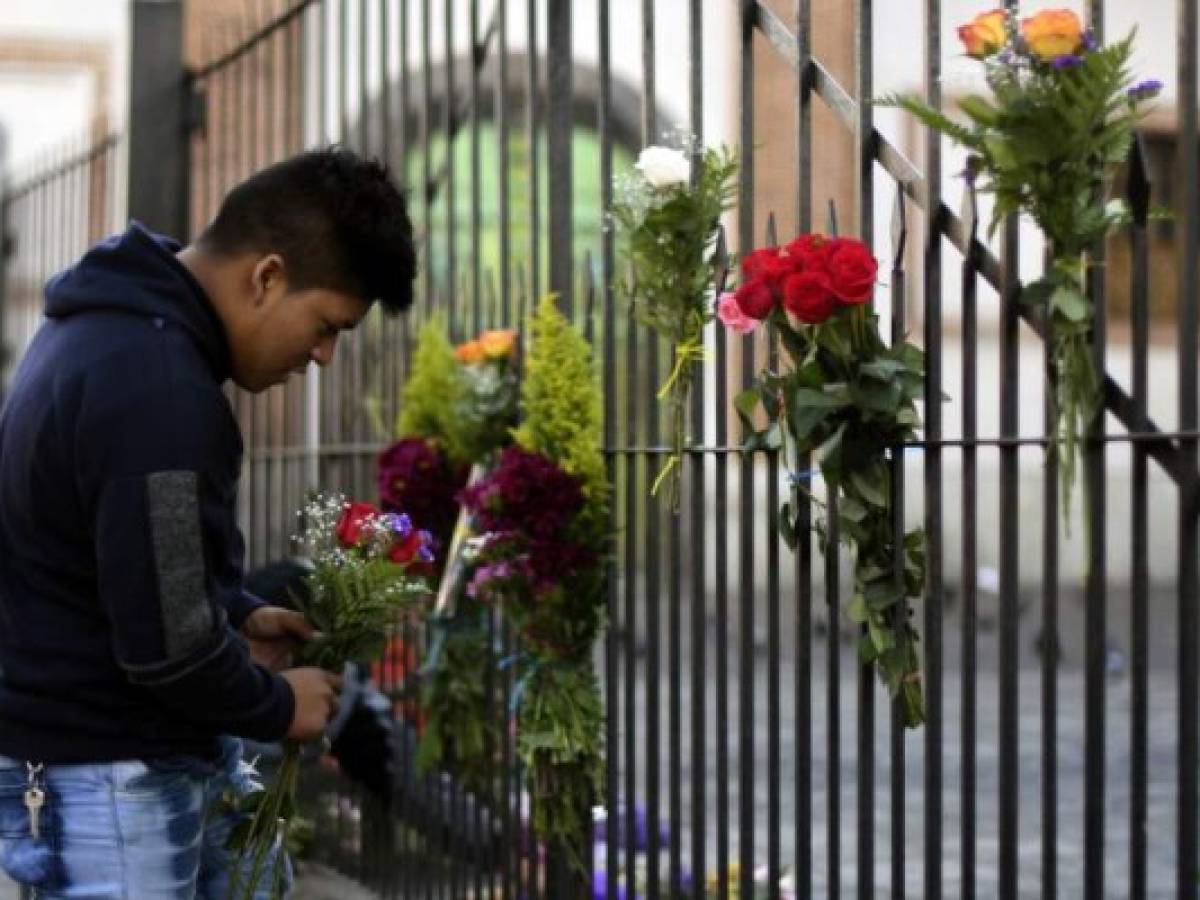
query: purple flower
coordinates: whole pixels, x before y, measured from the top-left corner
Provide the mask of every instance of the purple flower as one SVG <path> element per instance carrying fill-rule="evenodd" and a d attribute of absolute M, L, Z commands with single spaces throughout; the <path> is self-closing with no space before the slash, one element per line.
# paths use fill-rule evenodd
<path fill-rule="evenodd" d="M 1083 57 L 1073 54 L 1068 54 L 1057 57 L 1053 60 L 1051 64 L 1054 69 L 1063 70 L 1075 68 L 1083 64 Z"/>
<path fill-rule="evenodd" d="M 624 805 L 618 807 L 613 816 L 615 820 L 612 837 L 615 842 L 624 849 L 629 843 L 635 852 L 645 852 L 649 845 L 650 825 L 645 809 L 637 804 L 632 811 L 634 817 L 632 842 L 626 841 L 629 811 Z M 594 826 L 594 842 L 598 844 L 608 843 L 610 836 L 609 824 L 607 814 L 604 819 L 599 819 Z M 670 833 L 665 823 L 659 823 L 659 839 L 661 844 L 668 844 L 670 840 Z"/>
<path fill-rule="evenodd" d="M 407 538 L 412 530 L 412 524 L 411 519 L 407 514 L 401 513 L 386 513 L 381 518 L 385 526 L 396 534 L 401 538 Z"/>
<path fill-rule="evenodd" d="M 1133 101 L 1140 101 L 1150 99 L 1157 96 L 1161 91 L 1164 85 L 1162 81 L 1155 79 L 1148 79 L 1137 83 L 1127 90 L 1127 97 Z"/>
<path fill-rule="evenodd" d="M 389 512 L 405 512 L 438 535 L 440 546 L 448 542 L 459 510 L 454 498 L 465 477 L 465 472 L 453 467 L 440 449 L 422 438 L 405 438 L 392 445 L 381 454 L 378 461 L 378 482 L 382 508 Z"/>
<path fill-rule="evenodd" d="M 592 887 L 592 894 L 593 900 L 609 900 L 607 874 L 605 869 L 597 865 L 593 874 Z M 616 897 L 620 900 L 626 900 L 629 896 L 624 885 L 618 884 L 616 887 Z"/>
<path fill-rule="evenodd" d="M 1094 33 L 1090 29 L 1083 34 L 1082 45 L 1084 50 L 1088 52 L 1094 52 L 1099 49 L 1099 43 Z"/>

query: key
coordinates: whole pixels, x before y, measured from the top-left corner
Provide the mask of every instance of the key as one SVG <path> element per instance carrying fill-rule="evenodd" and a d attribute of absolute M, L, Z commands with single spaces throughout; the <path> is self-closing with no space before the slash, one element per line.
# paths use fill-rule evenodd
<path fill-rule="evenodd" d="M 24 802 L 29 814 L 31 836 L 35 839 L 40 838 L 40 813 L 45 801 L 45 795 L 43 790 L 35 785 L 28 788 L 24 795 Z"/>

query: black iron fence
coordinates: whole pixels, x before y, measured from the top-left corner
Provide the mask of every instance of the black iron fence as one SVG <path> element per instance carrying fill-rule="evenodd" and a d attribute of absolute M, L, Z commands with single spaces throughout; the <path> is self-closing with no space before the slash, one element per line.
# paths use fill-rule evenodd
<path fill-rule="evenodd" d="M 639 896 L 976 896 L 1197 896 L 1198 825 L 1197 492 L 1200 173 L 1197 138 L 1197 0 L 1178 0 L 1178 97 L 1170 267 L 1153 266 L 1147 208 L 1154 171 L 1140 142 L 1127 174 L 1135 225 L 1107 249 L 1129 266 L 1102 270 L 1090 282 L 1099 313 L 1093 348 L 1106 369 L 1106 415 L 1089 434 L 1084 478 L 1094 505 L 1064 534 L 1056 468 L 1046 449 L 1046 323 L 1016 302 L 1020 277 L 1038 253 L 1014 220 L 994 246 L 979 237 L 977 210 L 942 178 L 944 146 L 930 134 L 905 147 L 879 129 L 873 97 L 874 3 L 854 2 L 853 85 L 813 54 L 814 3 L 450 2 L 303 0 L 248 35 L 207 35 L 207 63 L 189 81 L 200 110 L 191 139 L 191 226 L 203 225 L 227 188 L 262 165 L 307 146 L 337 141 L 386 159 L 409 191 L 423 247 L 418 306 L 398 321 L 374 315 L 343 344 L 329 369 L 261 396 L 235 396 L 248 446 L 241 512 L 253 565 L 287 555 L 292 514 L 311 488 L 373 495 L 375 455 L 387 441 L 420 322 L 443 310 L 456 338 L 490 325 L 520 325 L 534 298 L 549 287 L 596 343 L 606 403 L 605 446 L 616 494 L 607 641 L 597 650 L 607 705 L 606 836 L 594 858 L 608 898 L 637 878 Z M 668 449 L 653 389 L 672 364 L 665 347 L 633 323 L 614 297 L 614 233 L 604 225 L 616 176 L 640 146 L 679 125 L 702 141 L 731 140 L 742 152 L 742 183 L 729 241 L 738 250 L 783 238 L 775 217 L 803 231 L 826 226 L 828 185 L 815 170 L 819 142 L 850 139 L 853 197 L 837 210 L 890 267 L 890 299 L 879 304 L 893 336 L 918 331 L 928 359 L 924 442 L 894 451 L 902 514 L 928 531 L 928 588 L 919 613 L 929 720 L 921 731 L 904 733 L 842 620 L 846 561 L 802 539 L 794 556 L 781 553 L 775 513 L 787 472 L 773 454 L 744 452 L 729 416 L 731 397 L 775 358 L 770 341 L 709 333 L 710 360 L 697 376 L 681 516 L 670 515 L 647 489 Z M 530 837 L 509 730 L 493 788 L 467 793 L 451 772 L 402 777 L 387 808 L 335 778 L 312 792 L 322 816 L 316 850 L 386 896 L 568 896 L 544 876 L 544 852 Z M 8 228 L 25 247 L 77 211 L 72 194 L 46 191 L 7 193 Z M 938 0 L 911 0 L 924 40 L 923 92 L 936 103 L 944 91 L 943 11 Z M 732 129 L 713 115 L 712 46 L 736 59 L 738 104 Z M 758 147 L 765 79 L 788 91 L 784 152 Z M 379 674 L 403 721 L 412 707 L 412 666 L 392 660 Z M 1168 341 L 1151 327 L 1151 298 L 1174 288 Z M 512 676 L 497 670 L 486 689 L 504 719 Z M 35 264 L 42 276 L 67 259 L 74 245 L 62 238 Z M 5 323 L 22 298 L 10 258 Z M 787 171 L 786 192 L 756 190 L 772 170 Z M 1106 5 L 1090 0 L 1084 10 L 1103 37 Z M 399 771 L 412 771 L 411 744 L 400 740 Z M 1123 321 L 1105 315 L 1119 293 Z"/>
<path fill-rule="evenodd" d="M 20 357 L 42 318 L 42 292 L 46 279 L 78 258 L 92 243 L 120 228 L 124 217 L 124 173 L 121 167 L 121 138 L 117 135 L 105 135 L 67 142 L 29 163 L 0 186 L 0 277 L 4 307 L 0 311 L 0 367 L 6 383 L 13 362 Z"/>

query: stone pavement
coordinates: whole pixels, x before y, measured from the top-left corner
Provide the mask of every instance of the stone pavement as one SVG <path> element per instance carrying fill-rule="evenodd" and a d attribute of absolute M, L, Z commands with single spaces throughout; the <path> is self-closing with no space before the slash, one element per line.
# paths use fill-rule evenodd
<path fill-rule="evenodd" d="M 322 866 L 303 862 L 299 867 L 296 888 L 290 896 L 289 900 L 374 900 L 375 895 L 351 880 Z M 0 900 L 17 900 L 17 887 L 0 872 Z"/>

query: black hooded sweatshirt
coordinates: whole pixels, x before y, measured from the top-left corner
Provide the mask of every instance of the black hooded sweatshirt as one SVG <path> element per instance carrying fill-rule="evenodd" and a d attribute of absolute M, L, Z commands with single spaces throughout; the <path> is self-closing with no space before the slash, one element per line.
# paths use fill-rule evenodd
<path fill-rule="evenodd" d="M 242 450 L 240 431 L 221 386 L 229 374 L 229 351 L 220 321 L 199 283 L 174 256 L 179 246 L 134 224 L 123 234 L 107 239 L 47 284 L 45 320 L 14 375 L 0 420 L 0 755 L 43 763 L 82 763 L 186 754 L 215 759 L 218 734 L 233 734 L 266 741 L 282 738 L 292 718 L 295 700 L 286 681 L 250 661 L 245 641 L 234 631 L 261 602 L 242 587 L 243 542 L 234 517 Z"/>

